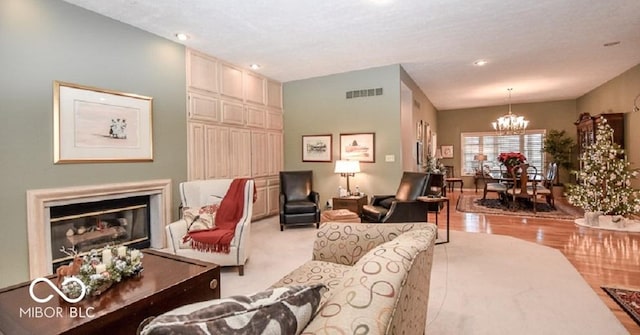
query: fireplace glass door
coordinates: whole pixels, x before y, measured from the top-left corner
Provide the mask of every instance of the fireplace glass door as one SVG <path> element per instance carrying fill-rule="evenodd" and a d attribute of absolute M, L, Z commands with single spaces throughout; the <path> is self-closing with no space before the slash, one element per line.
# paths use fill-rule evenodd
<path fill-rule="evenodd" d="M 72 249 L 80 254 L 109 245 L 118 245 L 123 244 L 137 249 L 149 247 L 150 243 L 149 236 L 150 225 L 149 218 L 149 196 L 139 196 L 122 199 L 116 199 L 51 207 L 50 212 L 51 240 L 51 250 L 54 270 L 60 265 L 68 264 L 72 257 L 62 251 Z"/>

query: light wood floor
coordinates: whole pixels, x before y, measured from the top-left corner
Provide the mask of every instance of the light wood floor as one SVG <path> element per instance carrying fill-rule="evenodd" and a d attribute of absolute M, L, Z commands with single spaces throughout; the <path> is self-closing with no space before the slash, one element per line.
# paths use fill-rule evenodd
<path fill-rule="evenodd" d="M 615 286 L 640 288 L 640 233 L 631 233 L 617 232 L 579 227 L 571 221 L 540 218 L 527 218 L 515 216 L 503 216 L 456 212 L 455 207 L 460 193 L 458 189 L 454 192 L 447 192 L 451 206 L 450 226 L 451 230 L 494 234 L 511 236 L 557 249 L 568 259 L 603 301 L 613 312 L 631 334 L 640 335 L 640 327 L 602 290 L 600 286 Z M 445 222 L 446 214 L 442 211 L 439 217 L 440 225 Z M 464 193 L 474 193 L 474 190 L 464 190 Z"/>

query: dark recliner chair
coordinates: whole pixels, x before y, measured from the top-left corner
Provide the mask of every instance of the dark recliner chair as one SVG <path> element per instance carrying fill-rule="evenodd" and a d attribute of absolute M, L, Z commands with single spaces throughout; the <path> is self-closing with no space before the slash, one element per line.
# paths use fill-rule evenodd
<path fill-rule="evenodd" d="M 280 178 L 279 212 L 280 218 L 280 230 L 283 231 L 285 225 L 291 225 L 316 224 L 316 228 L 319 228 L 320 217 L 319 194 L 312 190 L 312 170 L 307 171 L 280 171 Z"/>
<path fill-rule="evenodd" d="M 363 206 L 363 220 L 369 222 L 387 223 L 406 222 L 422 222 L 426 221 L 426 215 L 429 208 L 429 203 L 418 201 L 416 197 L 427 195 L 430 188 L 431 175 L 426 173 L 416 172 L 404 172 L 397 191 L 395 195 L 374 195 L 371 200 L 369 205 Z"/>

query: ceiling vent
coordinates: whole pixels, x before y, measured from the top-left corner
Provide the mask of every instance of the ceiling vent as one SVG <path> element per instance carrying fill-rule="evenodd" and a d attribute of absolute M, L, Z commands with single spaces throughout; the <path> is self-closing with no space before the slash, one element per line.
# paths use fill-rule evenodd
<path fill-rule="evenodd" d="M 346 93 L 346 99 L 374 96 L 383 95 L 383 88 L 372 88 L 370 89 L 364 89 L 360 90 L 348 91 Z"/>

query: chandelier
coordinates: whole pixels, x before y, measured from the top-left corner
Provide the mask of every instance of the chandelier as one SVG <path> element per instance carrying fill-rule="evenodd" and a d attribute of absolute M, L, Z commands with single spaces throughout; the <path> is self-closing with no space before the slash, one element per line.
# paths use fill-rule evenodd
<path fill-rule="evenodd" d="M 498 118 L 496 121 L 492 122 L 493 129 L 500 135 L 519 135 L 524 133 L 528 125 L 529 121 L 522 116 L 518 116 L 512 113 L 511 108 L 511 94 L 512 88 L 508 88 L 509 96 L 509 108 L 508 113 Z"/>

